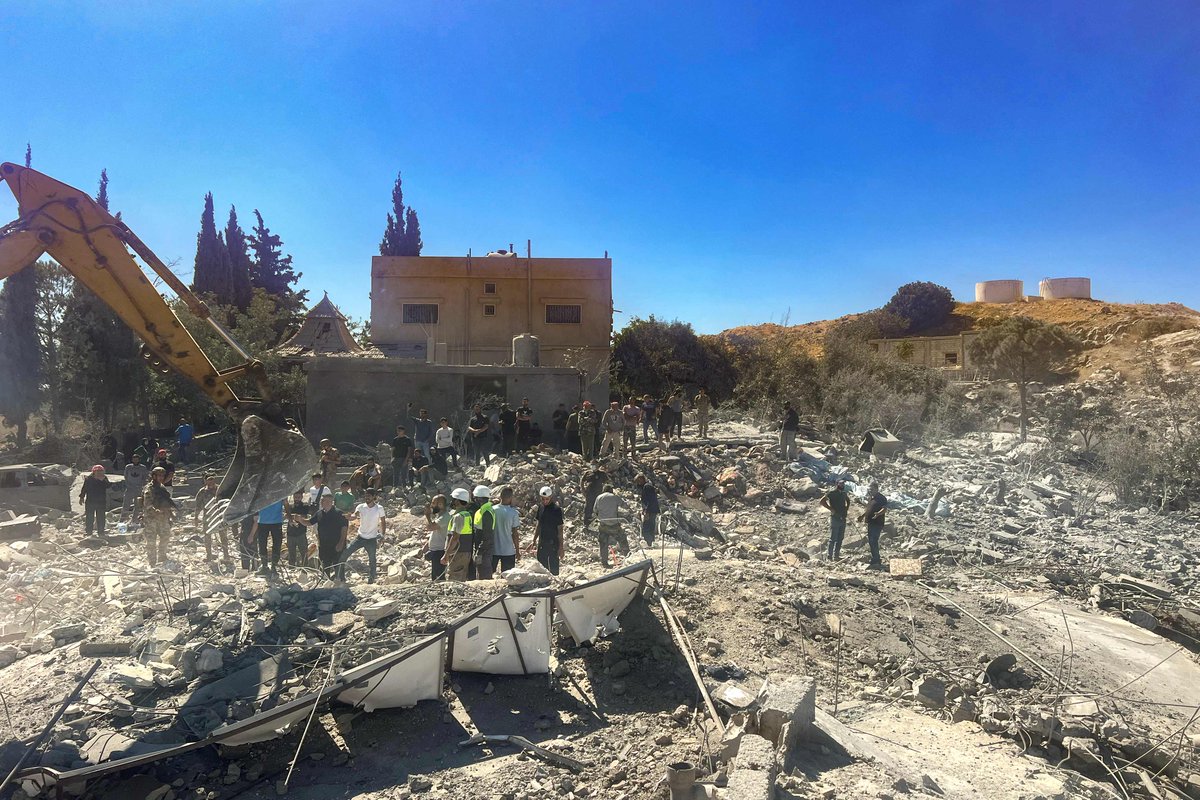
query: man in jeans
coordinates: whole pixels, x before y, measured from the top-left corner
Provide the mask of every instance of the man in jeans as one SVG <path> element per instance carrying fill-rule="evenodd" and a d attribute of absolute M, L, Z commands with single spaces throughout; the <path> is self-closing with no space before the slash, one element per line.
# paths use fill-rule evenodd
<path fill-rule="evenodd" d="M 411 465 L 414 445 L 412 439 L 408 437 L 405 426 L 396 426 L 396 436 L 392 442 L 392 455 L 393 487 L 398 488 L 402 486 L 407 488 L 412 486 Z"/>
<path fill-rule="evenodd" d="M 610 407 L 604 414 L 601 424 L 604 436 L 598 457 L 603 458 L 607 452 L 613 456 L 617 456 L 621 450 L 621 440 L 625 426 L 623 414 L 617 400 L 610 403 Z"/>
<path fill-rule="evenodd" d="M 786 461 L 790 462 L 796 457 L 796 450 L 795 441 L 799 426 L 798 415 L 791 403 L 787 402 L 784 407 L 784 415 L 780 435 L 780 443 L 781 457 Z"/>
<path fill-rule="evenodd" d="M 377 549 L 386 531 L 386 513 L 383 507 L 377 503 L 377 492 L 369 489 L 365 496 L 365 502 L 358 505 L 353 513 L 358 522 L 358 536 L 343 552 L 342 561 L 346 562 L 353 553 L 360 549 L 365 549 L 368 556 L 368 584 L 375 583 L 377 572 Z"/>
<path fill-rule="evenodd" d="M 284 512 L 284 500 L 280 500 L 258 511 L 249 539 L 256 540 L 260 559 L 259 574 L 266 575 L 276 573 L 281 553 L 283 534 Z M 270 544 L 270 554 L 268 558 L 268 544 Z"/>
<path fill-rule="evenodd" d="M 596 434 L 599 423 L 599 417 L 597 412 L 593 407 L 591 401 L 585 400 L 577 418 L 581 447 L 581 453 L 585 461 L 590 462 L 594 460 L 596 452 Z"/>
<path fill-rule="evenodd" d="M 830 531 L 830 536 L 827 555 L 827 560 L 833 561 L 840 558 L 840 550 L 844 537 L 849 505 L 849 497 L 845 490 L 845 481 L 838 480 L 835 488 L 822 497 L 820 505 L 831 512 Z"/>
<path fill-rule="evenodd" d="M 85 515 L 85 529 L 86 535 L 90 536 L 94 529 L 99 536 L 103 537 L 105 533 L 105 527 L 108 496 L 108 491 L 110 484 L 102 465 L 97 464 L 91 468 L 90 474 L 85 477 L 80 489 L 79 502 L 84 505 Z"/>
<path fill-rule="evenodd" d="M 187 420 L 181 418 L 175 433 L 178 449 L 178 457 L 180 463 L 186 465 L 189 460 L 189 452 L 194 439 L 194 428 Z"/>
<path fill-rule="evenodd" d="M 599 524 L 599 552 L 601 563 L 605 568 L 609 568 L 609 549 L 614 546 L 623 556 L 628 556 L 629 548 L 626 534 L 623 529 L 619 511 L 624 505 L 624 501 L 614 493 L 612 485 L 605 485 L 603 493 L 598 496 L 595 503 L 595 511 Z"/>
<path fill-rule="evenodd" d="M 641 420 L 641 407 L 635 398 L 631 398 L 622 410 L 624 426 L 622 451 L 630 458 L 634 458 L 636 454 L 637 436 L 638 426 Z"/>
<path fill-rule="evenodd" d="M 481 462 L 485 467 L 489 461 L 491 450 L 491 424 L 489 418 L 484 414 L 480 404 L 474 404 L 473 413 L 469 421 L 467 430 L 472 451 L 470 455 L 477 467 Z"/>
<path fill-rule="evenodd" d="M 870 569 L 881 569 L 882 565 L 879 547 L 879 540 L 884 526 L 887 507 L 887 499 L 880 493 L 878 483 L 872 480 L 869 485 L 866 507 L 863 513 L 858 517 L 859 521 L 865 521 L 867 526 L 867 537 L 871 554 Z"/>
<path fill-rule="evenodd" d="M 429 418 L 427 409 L 422 408 L 419 412 L 419 417 L 411 419 L 414 440 L 416 445 L 424 454 L 427 461 L 431 461 L 435 427 L 433 420 Z M 407 410 L 410 416 L 413 405 L 410 401 L 407 405 Z"/>
<path fill-rule="evenodd" d="M 122 520 L 129 519 L 132 523 L 138 497 L 140 497 L 149 475 L 148 467 L 142 463 L 140 454 L 136 452 L 132 455 L 132 461 L 124 467 L 124 494 L 121 515 Z"/>

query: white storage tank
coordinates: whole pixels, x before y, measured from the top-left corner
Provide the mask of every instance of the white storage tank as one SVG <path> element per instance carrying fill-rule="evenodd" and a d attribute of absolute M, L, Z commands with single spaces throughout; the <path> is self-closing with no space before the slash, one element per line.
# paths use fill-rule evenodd
<path fill-rule="evenodd" d="M 975 286 L 975 301 L 979 303 L 1010 303 L 1022 301 L 1024 292 L 1022 280 L 997 280 L 977 282 Z"/>
<path fill-rule="evenodd" d="M 1043 279 L 1040 283 L 1040 295 L 1045 300 L 1068 299 L 1091 299 L 1091 287 L 1090 278 L 1082 277 L 1064 277 L 1066 278 Z"/>
<path fill-rule="evenodd" d="M 521 334 L 514 337 L 512 341 L 513 357 L 513 364 L 517 366 L 536 367 L 540 365 L 540 344 L 538 338 L 531 334 Z"/>

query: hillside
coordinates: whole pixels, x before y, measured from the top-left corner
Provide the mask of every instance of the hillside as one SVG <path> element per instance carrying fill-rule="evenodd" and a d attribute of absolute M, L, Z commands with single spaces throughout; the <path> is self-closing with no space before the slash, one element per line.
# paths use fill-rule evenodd
<path fill-rule="evenodd" d="M 1169 334 L 1177 334 L 1190 343 L 1196 337 L 1191 332 L 1200 329 L 1200 313 L 1179 303 L 1155 304 L 1125 304 L 1091 300 L 1059 300 L 1005 304 L 979 303 L 957 303 L 949 319 L 935 328 L 917 332 L 916 336 L 953 335 L 978 328 L 1011 316 L 1023 316 L 1064 326 L 1084 342 L 1087 350 L 1080 368 L 1083 377 L 1102 367 L 1135 374 L 1139 371 L 1139 352 L 1145 343 L 1160 337 L 1163 345 L 1170 345 Z M 837 319 L 817 321 L 791 326 L 768 324 L 731 328 L 717 335 L 729 339 L 749 338 L 774 339 L 782 337 L 793 343 L 796 348 L 815 355 L 820 353 L 824 336 L 837 324 L 854 319 L 860 315 L 848 315 Z"/>

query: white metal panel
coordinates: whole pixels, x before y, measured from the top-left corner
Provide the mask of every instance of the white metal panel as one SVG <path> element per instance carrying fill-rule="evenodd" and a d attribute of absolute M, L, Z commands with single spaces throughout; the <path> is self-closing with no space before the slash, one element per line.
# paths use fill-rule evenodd
<path fill-rule="evenodd" d="M 630 566 L 592 582 L 555 594 L 555 602 L 560 618 L 570 635 L 580 644 L 620 631 L 618 616 L 631 602 L 643 584 L 651 568 L 651 561 L 645 561 Z"/>
<path fill-rule="evenodd" d="M 502 596 L 456 624 L 452 633 L 451 670 L 499 674 L 532 674 L 549 672 L 550 648 L 550 596 Z"/>
<path fill-rule="evenodd" d="M 369 712 L 381 708 L 412 707 L 422 700 L 433 700 L 441 697 L 445 658 L 446 637 L 444 633 L 439 633 L 398 652 L 393 652 L 341 674 L 338 679 L 346 688 L 337 695 L 338 700 L 364 709 Z"/>

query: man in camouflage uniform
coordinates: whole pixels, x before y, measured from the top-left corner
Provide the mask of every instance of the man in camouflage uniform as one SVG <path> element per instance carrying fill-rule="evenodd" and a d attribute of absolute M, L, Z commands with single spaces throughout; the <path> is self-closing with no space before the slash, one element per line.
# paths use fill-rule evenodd
<path fill-rule="evenodd" d="M 584 401 L 582 410 L 578 413 L 578 423 L 582 454 L 585 461 L 593 461 L 595 456 L 596 433 L 600 417 L 590 401 Z"/>
<path fill-rule="evenodd" d="M 164 483 L 167 473 L 164 467 L 155 467 L 151 472 L 151 481 L 146 487 L 143 494 L 143 527 L 148 564 L 152 567 L 166 561 L 170 535 L 170 524 L 176 508 L 169 489 Z"/>

